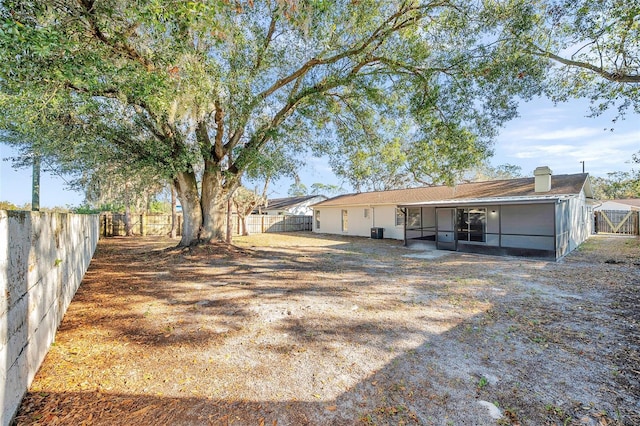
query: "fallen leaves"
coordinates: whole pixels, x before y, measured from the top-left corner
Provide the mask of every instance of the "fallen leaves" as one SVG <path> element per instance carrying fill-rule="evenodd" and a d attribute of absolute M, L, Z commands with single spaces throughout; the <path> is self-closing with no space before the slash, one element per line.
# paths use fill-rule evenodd
<path fill-rule="evenodd" d="M 210 247 L 181 251 L 155 251 L 142 240 L 122 239 L 101 240 L 96 257 L 62 324 L 57 337 L 16 418 L 17 425 L 205 424 L 353 424 L 359 419 L 381 424 L 418 424 L 428 418 L 460 420 L 466 408 L 453 412 L 448 407 L 465 407 L 466 398 L 476 398 L 477 378 L 471 373 L 480 366 L 506 382 L 482 388 L 483 396 L 513 410 L 512 425 L 525 418 L 542 425 L 548 416 L 534 402 L 551 394 L 577 394 L 592 385 L 565 379 L 584 373 L 584 361 L 616 367 L 616 374 L 598 382 L 602 394 L 596 401 L 597 409 L 616 405 L 634 423 L 625 401 L 637 401 L 639 388 L 633 378 L 640 369 L 630 340 L 638 328 L 634 318 L 640 296 L 628 282 L 630 264 L 604 264 L 604 259 L 580 261 L 581 252 L 558 263 L 511 260 L 463 255 L 433 262 L 402 259 L 394 242 L 347 239 L 323 248 L 321 238 L 307 237 L 294 248 L 276 244 L 277 236 L 270 235 L 270 247 L 250 251 Z M 530 375 L 551 361 L 563 367 L 557 373 L 538 378 Z M 611 417 L 595 417 L 595 409 L 578 413 L 605 426 Z M 590 298 L 593 290 L 609 299 Z M 302 237 L 284 236 L 290 242 Z"/>

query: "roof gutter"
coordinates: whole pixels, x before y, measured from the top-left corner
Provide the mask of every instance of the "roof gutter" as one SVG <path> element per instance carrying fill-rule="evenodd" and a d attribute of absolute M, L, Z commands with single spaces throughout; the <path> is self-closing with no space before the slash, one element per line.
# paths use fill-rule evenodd
<path fill-rule="evenodd" d="M 432 201 L 426 202 L 406 203 L 398 204 L 398 207 L 412 207 L 425 206 L 444 207 L 465 206 L 488 205 L 494 205 L 498 204 L 503 205 L 539 204 L 555 203 L 575 197 L 572 195 L 556 195 L 558 196 L 538 197 L 505 198 L 479 199 L 469 199 Z"/>

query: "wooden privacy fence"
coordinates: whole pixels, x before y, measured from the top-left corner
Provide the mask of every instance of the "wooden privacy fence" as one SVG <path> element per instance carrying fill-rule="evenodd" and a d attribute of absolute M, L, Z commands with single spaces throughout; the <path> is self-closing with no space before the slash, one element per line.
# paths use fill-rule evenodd
<path fill-rule="evenodd" d="M 247 229 L 250 234 L 274 232 L 312 231 L 312 216 L 292 215 L 251 215 L 246 218 Z M 236 235 L 241 233 L 241 219 L 234 214 L 233 221 L 234 223 L 233 228 Z"/>
<path fill-rule="evenodd" d="M 595 231 L 598 233 L 608 233 L 624 235 L 640 235 L 639 218 L 640 212 L 636 211 L 610 210 L 601 210 L 595 212 Z"/>
<path fill-rule="evenodd" d="M 171 230 L 171 214 L 131 214 L 131 227 L 134 235 L 168 235 Z M 126 236 L 125 219 L 125 213 L 102 213 L 100 216 L 100 235 L 104 237 L 119 236 Z M 182 221 L 182 214 L 177 214 L 177 235 L 181 235 Z"/>
<path fill-rule="evenodd" d="M 246 218 L 247 229 L 250 234 L 273 232 L 283 232 L 306 231 L 312 230 L 312 216 L 287 216 L 251 215 Z M 169 235 L 171 228 L 171 214 L 131 214 L 131 227 L 134 235 Z M 100 235 L 106 237 L 126 235 L 125 222 L 125 215 L 117 213 L 103 213 L 100 217 Z M 234 235 L 240 235 L 242 231 L 241 218 L 234 214 L 232 218 L 232 231 Z M 177 236 L 181 235 L 183 217 L 182 214 L 177 214 Z"/>

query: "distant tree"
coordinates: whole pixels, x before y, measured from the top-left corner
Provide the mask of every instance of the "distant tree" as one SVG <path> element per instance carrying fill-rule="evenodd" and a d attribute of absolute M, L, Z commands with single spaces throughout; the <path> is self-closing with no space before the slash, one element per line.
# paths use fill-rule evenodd
<path fill-rule="evenodd" d="M 305 184 L 301 182 L 299 176 L 298 178 L 297 173 L 294 177 L 295 180 L 293 184 L 291 184 L 288 191 L 288 195 L 291 197 L 300 197 L 308 195 L 308 190 Z"/>
<path fill-rule="evenodd" d="M 475 168 L 468 172 L 463 180 L 467 182 L 478 182 L 492 180 L 502 180 L 523 177 L 521 167 L 516 165 L 508 164 L 499 165 L 494 167 L 486 164 Z"/>
<path fill-rule="evenodd" d="M 95 208 L 89 205 L 83 204 L 72 209 L 73 213 L 78 214 L 98 214 L 104 211 L 98 208 Z"/>
<path fill-rule="evenodd" d="M 634 192 L 636 198 L 640 198 L 640 150 L 638 152 L 632 155 L 632 164 L 638 165 L 632 169 L 632 178 L 631 176 L 632 181 L 631 185 Z"/>
<path fill-rule="evenodd" d="M 640 188 L 638 184 L 638 179 L 634 177 L 632 172 L 624 172 L 619 171 L 607 173 L 607 177 L 592 177 L 591 181 L 594 192 L 594 196 L 596 199 L 607 200 L 614 199 L 635 198 L 640 197 Z"/>
<path fill-rule="evenodd" d="M 0 210 L 19 210 L 20 208 L 14 204 L 8 201 L 0 201 Z"/>
<path fill-rule="evenodd" d="M 159 175 L 149 168 L 142 168 L 128 167 L 122 164 L 94 164 L 89 167 L 84 167 L 82 174 L 69 184 L 74 188 L 84 190 L 86 201 L 93 205 L 100 205 L 113 204 L 123 206 L 125 215 L 125 232 L 127 236 L 133 236 L 132 213 L 150 210 L 152 198 L 161 192 L 166 184 Z"/>
<path fill-rule="evenodd" d="M 315 183 L 311 185 L 311 190 L 310 195 L 324 195 L 328 196 L 337 195 L 344 191 L 341 187 L 333 184 Z"/>
<path fill-rule="evenodd" d="M 236 209 L 236 211 L 241 221 L 242 228 L 240 233 L 244 236 L 249 235 L 249 233 L 246 221 L 247 216 L 251 214 L 258 206 L 266 202 L 266 198 L 264 194 L 258 194 L 257 191 L 252 191 L 244 187 L 240 187 L 235 192 L 233 198 L 233 203 Z"/>
<path fill-rule="evenodd" d="M 489 156 L 491 142 L 499 127 L 516 114 L 516 96 L 526 99 L 539 92 L 536 82 L 545 74 L 542 58 L 517 54 L 494 36 L 504 24 L 483 9 L 485 2 L 409 0 L 405 1 L 351 0 L 324 1 L 266 0 L 158 2 L 47 0 L 6 0 L 0 3 L 0 56 L 3 61 L 0 73 L 0 127 L 22 135 L 42 133 L 42 153 L 60 155 L 81 151 L 100 158 L 106 164 L 151 167 L 158 175 L 174 183 L 183 208 L 184 219 L 181 246 L 224 238 L 223 224 L 229 199 L 244 175 L 285 146 L 290 152 L 329 155 L 337 173 L 361 188 L 383 182 L 389 187 L 405 183 L 374 176 L 379 169 L 423 182 L 452 182 L 459 172 Z"/>

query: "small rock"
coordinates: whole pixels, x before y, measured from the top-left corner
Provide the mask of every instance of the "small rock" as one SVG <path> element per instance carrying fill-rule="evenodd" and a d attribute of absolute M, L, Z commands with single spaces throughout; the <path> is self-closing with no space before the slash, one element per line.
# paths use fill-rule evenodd
<path fill-rule="evenodd" d="M 501 419 L 503 416 L 501 410 L 496 406 L 494 404 L 487 401 L 479 400 L 481 401 L 477 401 L 478 404 L 488 409 L 490 417 L 495 420 Z"/>
<path fill-rule="evenodd" d="M 593 426 L 597 426 L 598 423 L 595 420 L 588 416 L 583 416 L 580 420 L 580 424 L 583 425 Z"/>

